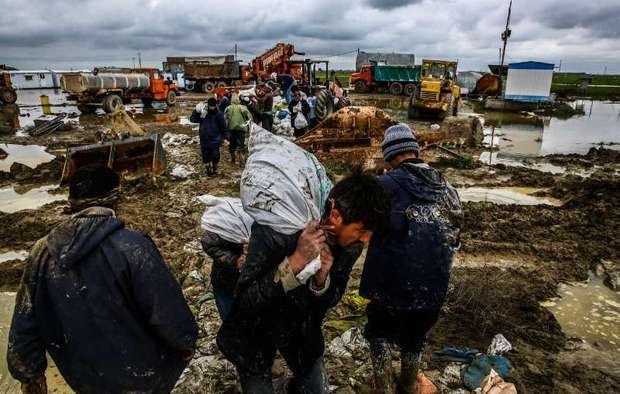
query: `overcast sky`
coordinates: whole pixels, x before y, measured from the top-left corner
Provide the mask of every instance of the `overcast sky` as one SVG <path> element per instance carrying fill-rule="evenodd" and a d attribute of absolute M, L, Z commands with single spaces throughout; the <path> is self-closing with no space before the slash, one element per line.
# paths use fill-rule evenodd
<path fill-rule="evenodd" d="M 459 59 L 459 70 L 485 70 L 488 63 L 498 63 L 500 35 L 505 23 L 508 0 L 218 0 L 161 1 L 157 0 L 0 0 L 0 62 L 23 68 L 90 68 L 103 65 L 130 66 L 137 52 L 141 52 L 144 65 L 160 67 L 166 56 L 232 53 L 235 42 L 243 59 L 250 59 L 278 42 L 289 42 L 312 57 L 328 57 L 334 68 L 350 69 L 354 67 L 354 55 L 331 56 L 356 50 L 415 53 L 418 62 L 424 57 Z M 620 73 L 620 0 L 513 0 L 512 33 L 507 52 L 507 61 L 539 60 L 558 64 L 562 59 L 562 70 L 596 72 Z"/>

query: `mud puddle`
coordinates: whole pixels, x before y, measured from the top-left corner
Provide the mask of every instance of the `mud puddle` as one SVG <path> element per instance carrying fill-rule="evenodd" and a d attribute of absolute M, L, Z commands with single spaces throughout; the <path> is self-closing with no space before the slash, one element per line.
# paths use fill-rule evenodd
<path fill-rule="evenodd" d="M 19 250 L 21 251 L 16 251 L 0 252 L 0 263 L 7 261 L 16 260 L 24 260 L 28 257 L 28 252 L 23 250 Z"/>
<path fill-rule="evenodd" d="M 57 188 L 57 185 L 48 185 L 31 189 L 23 193 L 21 193 L 12 186 L 4 188 L 0 188 L 0 212 L 11 213 L 29 209 L 36 209 L 46 204 L 56 201 L 65 200 L 68 196 L 64 194 L 49 193 L 53 190 Z"/>
<path fill-rule="evenodd" d="M 545 189 L 521 187 L 502 187 L 494 188 L 471 187 L 457 189 L 462 201 L 469 202 L 488 202 L 501 205 L 515 204 L 516 205 L 544 205 L 561 206 L 562 204 L 560 200 L 552 198 L 535 196 L 532 194 L 543 191 Z"/>
<path fill-rule="evenodd" d="M 4 159 L 0 160 L 0 171 L 9 172 L 11 165 L 15 162 L 23 164 L 31 168 L 34 168 L 41 164 L 52 161 L 55 156 L 48 153 L 45 146 L 35 145 L 0 144 L 0 149 L 4 150 L 9 155 Z"/>
<path fill-rule="evenodd" d="M 519 156 L 515 156 L 499 151 L 485 151 L 480 154 L 478 160 L 483 163 L 489 165 L 502 164 L 511 167 L 520 167 L 532 169 L 553 174 L 562 174 L 567 172 L 567 167 L 560 166 L 545 162 L 533 162 L 526 158 Z"/>
<path fill-rule="evenodd" d="M 0 292 L 0 348 L 7 349 L 9 331 L 13 313 L 16 293 L 10 292 Z M 69 394 L 73 392 L 66 383 L 52 360 L 48 356 L 48 366 L 46 373 L 47 384 L 49 393 Z M 0 357 L 0 392 L 5 393 L 20 393 L 20 383 L 12 378 L 9 373 L 7 364 L 6 357 Z"/>
<path fill-rule="evenodd" d="M 580 357 L 587 357 L 589 353 L 606 353 L 612 355 L 613 364 L 611 368 L 616 374 L 620 376 L 620 360 L 616 357 L 620 349 L 620 294 L 613 291 L 604 285 L 603 280 L 591 273 L 588 281 L 584 283 L 561 284 L 558 289 L 560 297 L 546 301 L 541 304 L 552 312 L 567 336 L 582 338 L 588 346 L 582 347 Z"/>

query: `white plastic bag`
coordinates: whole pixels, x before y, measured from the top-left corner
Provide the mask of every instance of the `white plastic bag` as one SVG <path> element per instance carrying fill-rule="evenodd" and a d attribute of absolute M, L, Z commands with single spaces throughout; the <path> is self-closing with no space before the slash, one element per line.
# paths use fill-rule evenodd
<path fill-rule="evenodd" d="M 240 199 L 227 197 L 218 197 L 210 195 L 203 195 L 196 198 L 208 206 L 201 219 L 201 227 L 205 230 L 217 234 L 227 241 L 240 244 L 249 242 L 253 220 L 244 210 Z"/>
<path fill-rule="evenodd" d="M 506 352 L 512 350 L 512 346 L 508 340 L 501 334 L 496 334 L 493 338 L 491 343 L 487 350 L 487 354 L 491 356 L 499 355 Z"/>
<path fill-rule="evenodd" d="M 333 185 L 327 176 L 324 168 L 315 156 L 285 138 L 280 137 L 252 123 L 249 140 L 249 154 L 241 180 L 240 191 L 244 211 L 260 224 L 268 226 L 281 233 L 290 235 L 304 228 L 311 221 L 321 219 L 327 197 Z M 320 268 L 320 260 L 316 259 L 297 275 L 298 280 L 304 282 Z"/>
<path fill-rule="evenodd" d="M 308 123 L 303 113 L 299 112 L 298 112 L 296 116 L 294 121 L 295 127 L 297 130 L 302 129 L 308 127 Z"/>

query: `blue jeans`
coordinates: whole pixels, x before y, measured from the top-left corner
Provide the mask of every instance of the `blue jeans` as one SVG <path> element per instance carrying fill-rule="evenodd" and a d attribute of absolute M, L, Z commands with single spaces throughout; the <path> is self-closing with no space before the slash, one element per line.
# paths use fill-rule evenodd
<path fill-rule="evenodd" d="M 228 314 L 232 305 L 233 301 L 233 295 L 227 293 L 227 292 L 216 286 L 213 286 L 213 291 L 215 298 L 216 306 L 219 314 L 222 321 L 224 321 Z"/>
<path fill-rule="evenodd" d="M 289 382 L 288 393 L 307 394 L 326 394 L 329 392 L 327 375 L 323 356 L 319 357 L 308 371 L 300 371 L 295 366 L 295 360 L 287 360 L 286 354 L 282 354 L 294 375 L 293 380 Z M 274 394 L 272 382 L 271 371 L 267 371 L 260 375 L 254 375 L 240 371 L 239 372 L 243 393 L 256 394 Z"/>

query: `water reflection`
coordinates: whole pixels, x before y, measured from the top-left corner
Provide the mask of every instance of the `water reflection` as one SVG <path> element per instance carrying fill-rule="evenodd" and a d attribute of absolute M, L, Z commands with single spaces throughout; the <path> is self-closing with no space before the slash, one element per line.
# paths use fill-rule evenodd
<path fill-rule="evenodd" d="M 520 187 L 499 187 L 493 188 L 473 187 L 458 189 L 459 196 L 462 201 L 479 202 L 487 202 L 504 205 L 510 204 L 521 205 L 539 205 L 543 204 L 555 206 L 560 206 L 562 202 L 554 198 L 533 196 L 533 194 L 544 190 L 543 189 Z"/>
<path fill-rule="evenodd" d="M 11 213 L 28 209 L 36 209 L 46 204 L 56 201 L 65 200 L 68 195 L 60 193 L 58 194 L 49 193 L 53 190 L 57 188 L 57 185 L 49 185 L 31 189 L 24 192 L 17 190 L 12 186 L 4 188 L 0 188 L 0 212 Z"/>
<path fill-rule="evenodd" d="M 32 145 L 4 144 L 0 144 L 0 149 L 4 150 L 9 155 L 4 159 L 0 160 L 0 171 L 9 172 L 11 165 L 15 162 L 23 164 L 31 168 L 35 168 L 39 165 L 53 160 L 55 156 L 46 152 L 46 146 Z"/>

